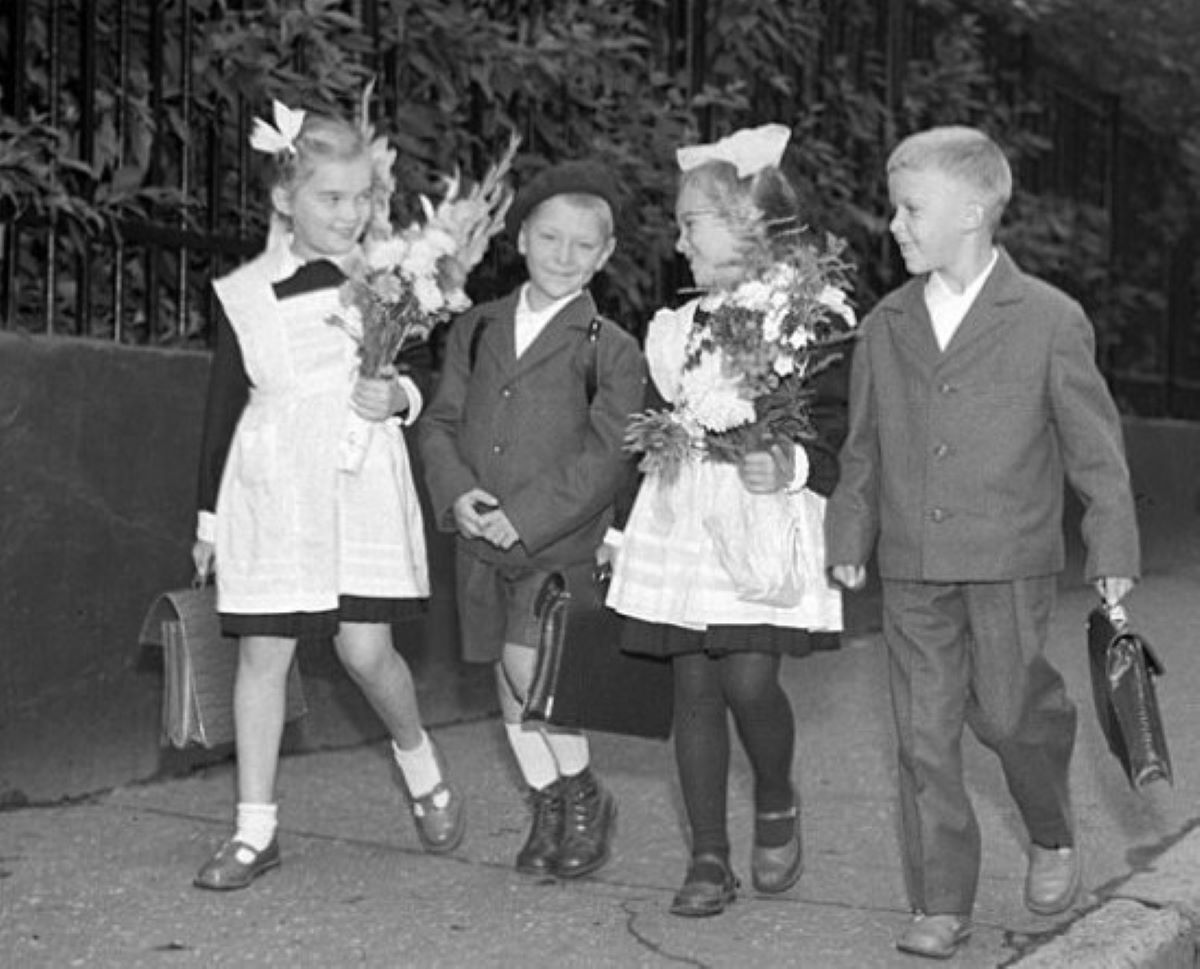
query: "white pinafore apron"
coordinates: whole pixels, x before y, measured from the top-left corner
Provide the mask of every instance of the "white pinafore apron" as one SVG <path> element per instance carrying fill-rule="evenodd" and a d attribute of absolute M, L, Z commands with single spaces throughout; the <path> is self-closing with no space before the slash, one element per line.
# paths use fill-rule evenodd
<path fill-rule="evenodd" d="M 722 563 L 704 520 L 737 499 L 743 488 L 735 466 L 693 459 L 683 465 L 676 479 L 668 483 L 657 474 L 646 475 L 625 528 L 606 603 L 618 612 L 642 620 L 701 630 L 711 625 L 772 625 L 780 627 L 835 631 L 842 628 L 842 598 L 825 577 L 823 521 L 826 499 L 805 489 L 787 499 L 806 548 L 804 594 L 797 605 L 784 607 L 742 598 Z M 695 300 L 676 312 L 662 311 L 653 319 L 647 331 L 646 354 L 651 375 L 664 399 L 672 402 L 678 398 L 688 336 L 696 310 Z"/>
<path fill-rule="evenodd" d="M 427 597 L 429 588 L 422 517 L 399 420 L 392 418 L 376 426 L 362 469 L 353 475 L 337 470 L 338 445 L 346 422 L 357 368 L 356 344 L 343 330 L 326 321 L 339 307 L 336 287 L 276 300 L 271 284 L 279 255 L 269 252 L 213 284 L 238 339 L 252 387 L 249 400 L 235 432 L 222 479 L 216 510 L 216 547 L 218 607 L 221 612 L 259 614 L 324 611 L 337 608 L 339 594 L 388 598 Z"/>

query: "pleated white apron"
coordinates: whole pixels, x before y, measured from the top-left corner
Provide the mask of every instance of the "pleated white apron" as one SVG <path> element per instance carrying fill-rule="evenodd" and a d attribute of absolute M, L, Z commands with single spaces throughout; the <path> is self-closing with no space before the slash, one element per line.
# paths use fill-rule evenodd
<path fill-rule="evenodd" d="M 260 614 L 324 611 L 337 607 L 339 594 L 388 598 L 427 597 L 429 586 L 422 516 L 399 420 L 390 419 L 375 426 L 362 468 L 353 475 L 337 469 L 338 445 L 350 411 L 349 401 L 358 365 L 355 342 L 327 319 L 339 307 L 336 287 L 314 291 L 279 302 L 270 286 L 271 254 L 267 254 L 213 284 L 238 339 L 252 387 L 249 401 L 237 427 L 222 478 L 216 512 L 217 606 L 222 612 Z"/>

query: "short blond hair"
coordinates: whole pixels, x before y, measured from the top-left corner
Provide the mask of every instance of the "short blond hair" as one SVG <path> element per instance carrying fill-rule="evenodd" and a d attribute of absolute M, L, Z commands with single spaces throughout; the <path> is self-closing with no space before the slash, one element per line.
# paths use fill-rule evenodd
<path fill-rule="evenodd" d="M 965 126 L 942 126 L 925 130 L 906 137 L 893 150 L 888 159 L 886 169 L 889 176 L 901 170 L 917 171 L 934 170 L 958 179 L 979 192 L 990 228 L 995 229 L 1012 195 L 1013 181 L 1010 165 L 1002 150 L 988 135 L 977 129 Z"/>

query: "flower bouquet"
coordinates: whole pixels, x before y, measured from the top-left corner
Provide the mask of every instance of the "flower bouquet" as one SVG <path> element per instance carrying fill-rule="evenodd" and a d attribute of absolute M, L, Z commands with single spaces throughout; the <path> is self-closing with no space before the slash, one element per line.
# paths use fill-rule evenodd
<path fill-rule="evenodd" d="M 797 441 L 813 434 L 808 412 L 811 378 L 836 358 L 836 346 L 852 338 L 855 314 L 847 299 L 849 265 L 843 258 L 845 241 L 827 234 L 822 247 L 804 240 L 799 229 L 781 257 L 733 289 L 714 291 L 703 297 L 688 341 L 678 395 L 671 410 L 646 411 L 631 418 L 625 437 L 625 450 L 642 455 L 639 469 L 673 479 L 684 462 L 693 458 L 733 463 L 752 450 L 769 450 L 774 443 Z"/>
<path fill-rule="evenodd" d="M 372 217 L 363 241 L 364 261 L 343 285 L 339 294 L 343 310 L 330 316 L 329 322 L 344 329 L 359 345 L 359 374 L 372 379 L 394 376 L 396 355 L 409 344 L 426 340 L 436 325 L 471 306 L 464 289 L 469 273 L 482 259 L 492 238 L 502 230 L 513 193 L 506 180 L 520 140 L 515 134 L 501 159 L 490 167 L 484 178 L 465 192 L 460 174 L 444 177 L 445 195 L 436 204 L 424 196 L 420 198 L 424 219 L 397 230 L 390 221 L 390 200 L 394 187 L 392 169 L 396 154 L 381 137 L 371 144 L 376 166 L 376 192 Z M 361 468 L 375 426 L 352 412 L 340 446 L 339 469 L 354 474 Z"/>

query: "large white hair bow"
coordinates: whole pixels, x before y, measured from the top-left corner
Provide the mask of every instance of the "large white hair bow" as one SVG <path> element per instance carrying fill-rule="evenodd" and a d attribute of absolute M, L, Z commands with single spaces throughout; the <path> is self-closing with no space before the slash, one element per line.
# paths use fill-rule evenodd
<path fill-rule="evenodd" d="M 781 124 L 769 124 L 753 128 L 742 129 L 714 143 L 677 148 L 677 161 L 681 171 L 685 172 L 708 162 L 723 161 L 734 165 L 740 179 L 756 174 L 766 168 L 778 166 L 782 158 L 791 134 L 790 128 Z"/>
<path fill-rule="evenodd" d="M 274 127 L 260 118 L 255 118 L 250 138 L 250 144 L 253 149 L 274 155 L 281 152 L 296 153 L 295 142 L 299 135 L 305 118 L 305 112 L 301 110 L 292 110 L 277 100 L 273 100 L 273 109 Z"/>

